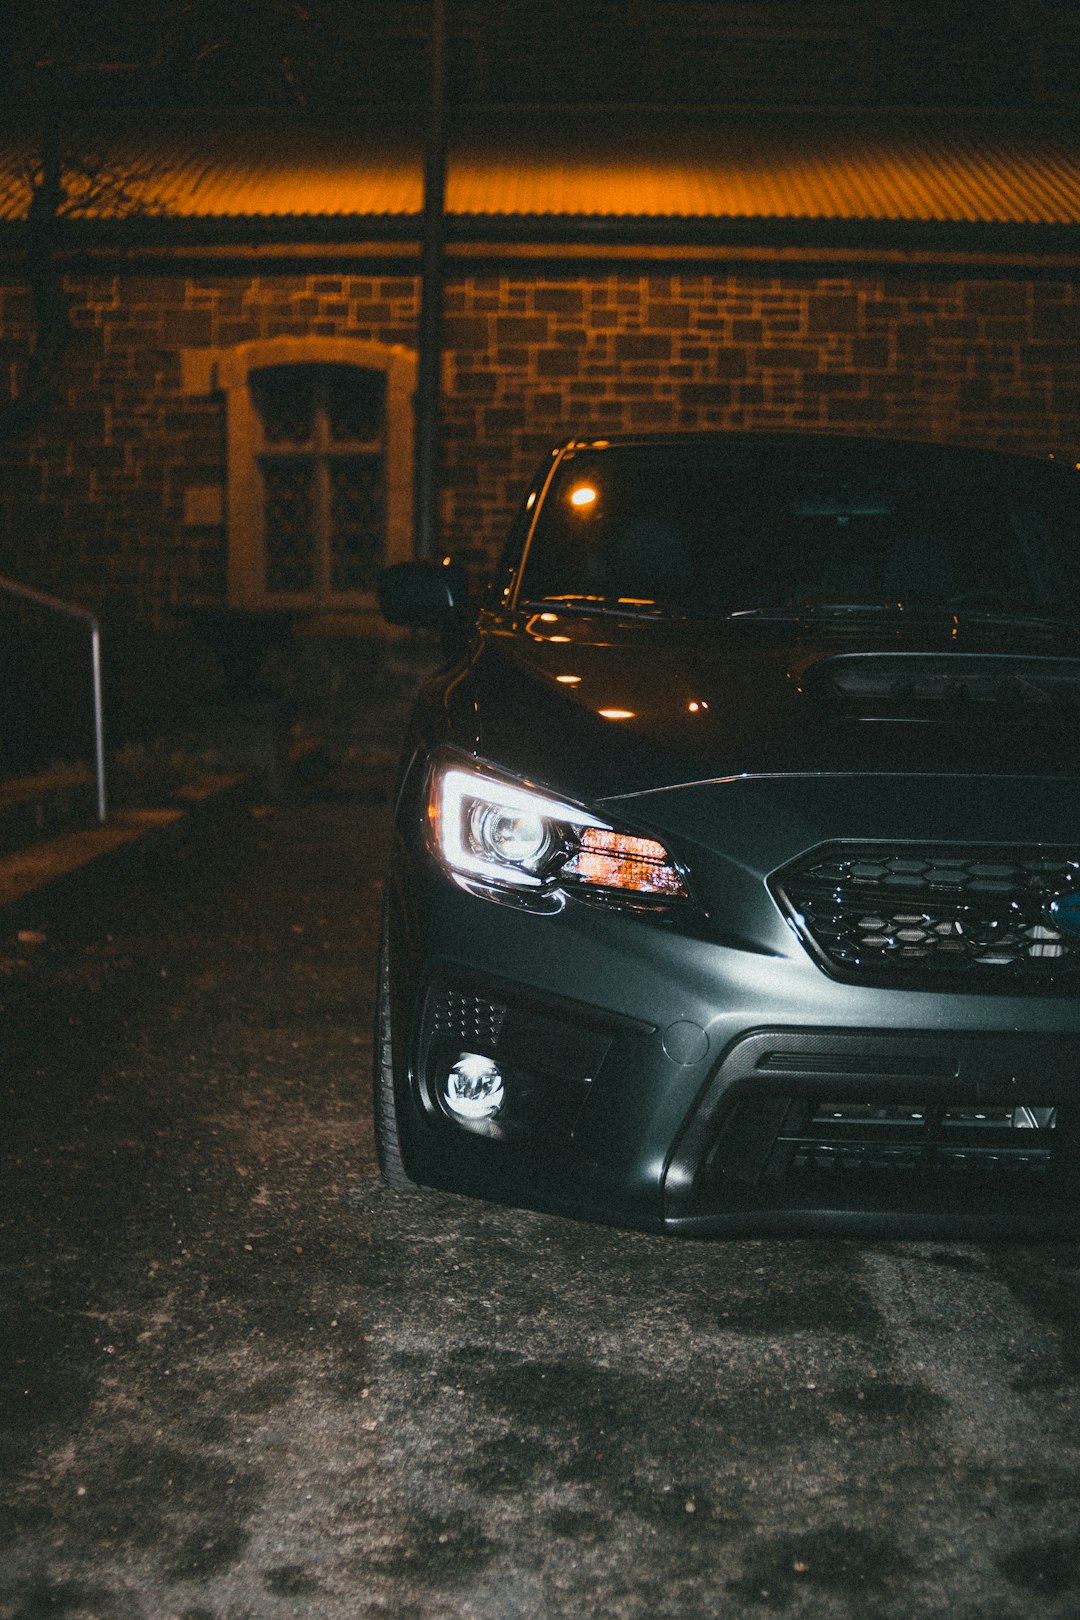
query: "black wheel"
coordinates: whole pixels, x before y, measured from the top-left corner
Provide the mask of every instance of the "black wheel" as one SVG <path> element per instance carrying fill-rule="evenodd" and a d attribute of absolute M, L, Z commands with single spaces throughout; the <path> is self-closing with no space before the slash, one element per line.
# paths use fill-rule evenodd
<path fill-rule="evenodd" d="M 380 940 L 373 1049 L 374 1062 L 373 1083 L 373 1109 L 377 1159 L 384 1183 L 392 1189 L 401 1190 L 411 1189 L 416 1185 L 405 1172 L 400 1147 L 400 1139 L 395 1100 L 391 1038 L 389 987 L 388 930 L 384 912 Z"/>

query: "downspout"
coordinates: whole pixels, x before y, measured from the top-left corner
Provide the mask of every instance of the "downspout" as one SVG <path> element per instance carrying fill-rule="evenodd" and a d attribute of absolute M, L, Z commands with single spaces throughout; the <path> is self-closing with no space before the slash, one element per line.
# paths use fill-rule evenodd
<path fill-rule="evenodd" d="M 439 503 L 441 483 L 440 409 L 445 208 L 446 132 L 444 67 L 445 63 L 445 0 L 432 0 L 429 120 L 424 162 L 424 187 L 421 256 L 421 295 L 418 334 L 419 357 L 416 406 L 415 555 L 423 559 L 433 559 L 439 552 Z"/>

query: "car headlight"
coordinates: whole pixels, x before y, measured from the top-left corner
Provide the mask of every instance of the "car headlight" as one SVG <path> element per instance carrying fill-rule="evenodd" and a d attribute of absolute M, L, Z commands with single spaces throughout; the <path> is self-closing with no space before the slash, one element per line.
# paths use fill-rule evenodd
<path fill-rule="evenodd" d="M 435 851 L 447 869 L 495 884 L 535 890 L 568 885 L 647 896 L 688 897 L 682 873 L 664 846 L 657 840 L 623 832 L 583 808 L 499 778 L 483 769 L 455 763 L 441 764 L 433 773 L 429 805 L 429 819 Z"/>

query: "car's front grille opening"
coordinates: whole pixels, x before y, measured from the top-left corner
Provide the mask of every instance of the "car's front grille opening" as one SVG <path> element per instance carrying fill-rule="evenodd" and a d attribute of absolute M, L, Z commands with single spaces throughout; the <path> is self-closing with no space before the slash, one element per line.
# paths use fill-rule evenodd
<path fill-rule="evenodd" d="M 1075 1036 L 818 1030 L 761 1028 L 740 1039 L 726 1054 L 679 1141 L 664 1183 L 668 1217 L 693 1223 L 753 1210 L 828 1222 L 836 1213 L 932 1225 L 940 1218 L 964 1230 L 1071 1231 L 1080 1213 L 1080 1042 Z"/>
<path fill-rule="evenodd" d="M 1063 988 L 1074 993 L 1080 969 L 1080 937 L 1076 922 L 1080 892 L 1080 852 L 987 847 L 831 845 L 814 852 L 779 874 L 773 886 L 796 932 L 822 965 L 837 976 L 897 984 L 1045 992 Z"/>
<path fill-rule="evenodd" d="M 1026 1103 L 980 1104 L 952 1099 L 929 1101 L 910 1091 L 908 1102 L 833 1093 L 742 1096 L 721 1113 L 685 1204 L 688 1213 L 756 1206 L 775 1209 L 898 1210 L 953 1213 L 1002 1212 L 1014 1206 L 1075 1205 L 1080 1195 L 1077 1173 L 1077 1146 L 1069 1115 L 1045 1097 Z"/>
<path fill-rule="evenodd" d="M 815 1103 L 794 1102 L 789 1106 L 764 1174 L 768 1180 L 810 1172 L 834 1174 L 880 1172 L 982 1176 L 1045 1176 L 1053 1167 L 1058 1115 L 1055 1106 L 1043 1104 L 948 1108 L 917 1101 L 884 1105 L 879 1103 L 825 1100 Z"/>

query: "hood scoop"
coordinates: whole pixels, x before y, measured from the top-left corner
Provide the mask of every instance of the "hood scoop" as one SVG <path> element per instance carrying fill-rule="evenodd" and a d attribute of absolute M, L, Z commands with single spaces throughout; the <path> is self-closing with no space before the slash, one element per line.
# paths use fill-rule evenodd
<path fill-rule="evenodd" d="M 895 717 L 914 710 L 920 717 L 937 718 L 935 711 L 980 710 L 995 706 L 1057 712 L 1080 709 L 1080 659 L 985 653 L 876 652 L 855 654 L 841 654 L 788 670 L 800 697 L 858 712 L 862 716 Z"/>

